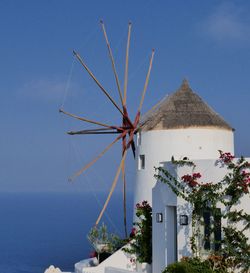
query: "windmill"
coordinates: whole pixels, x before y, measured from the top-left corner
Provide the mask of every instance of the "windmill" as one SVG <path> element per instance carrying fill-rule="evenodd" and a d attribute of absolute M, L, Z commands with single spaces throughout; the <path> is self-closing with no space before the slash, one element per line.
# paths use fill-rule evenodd
<path fill-rule="evenodd" d="M 122 173 L 123 189 L 123 201 L 124 219 L 125 235 L 127 238 L 126 208 L 126 188 L 125 165 L 125 161 L 128 149 L 131 149 L 135 158 L 135 146 L 134 137 L 140 129 L 140 122 L 141 110 L 144 100 L 145 94 L 147 89 L 152 66 L 154 55 L 154 50 L 152 50 L 148 69 L 137 113 L 133 120 L 129 115 L 127 109 L 127 92 L 128 74 L 129 54 L 131 30 L 131 23 L 128 24 L 128 29 L 125 64 L 124 82 L 123 91 L 122 89 L 117 72 L 112 51 L 103 21 L 100 21 L 101 26 L 107 46 L 109 57 L 111 61 L 113 71 L 120 99 L 120 105 L 117 103 L 103 86 L 97 79 L 94 74 L 86 64 L 80 55 L 75 50 L 73 53 L 75 57 L 104 94 L 106 97 L 117 110 L 121 118 L 121 124 L 117 125 L 112 125 L 78 116 L 61 109 L 58 111 L 66 115 L 84 122 L 96 125 L 97 127 L 93 129 L 86 129 L 79 131 L 71 131 L 67 133 L 70 135 L 74 135 L 117 134 L 119 135 L 107 146 L 91 161 L 68 179 L 73 180 L 84 172 L 89 168 L 109 150 L 113 145 L 119 141 L 121 141 L 122 147 L 121 152 L 122 154 L 121 161 L 117 170 L 109 193 L 102 209 L 96 221 L 95 225 L 98 225 L 108 204 L 116 186 L 121 173 Z"/>

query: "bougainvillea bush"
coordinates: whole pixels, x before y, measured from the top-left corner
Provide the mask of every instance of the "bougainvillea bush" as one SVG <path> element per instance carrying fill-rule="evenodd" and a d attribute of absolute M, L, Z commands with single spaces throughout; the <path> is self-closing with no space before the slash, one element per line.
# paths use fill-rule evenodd
<path fill-rule="evenodd" d="M 144 201 L 141 203 L 136 204 L 136 216 L 138 217 L 138 221 L 134 223 L 134 226 L 130 235 L 131 237 L 130 246 L 127 248 L 123 248 L 124 251 L 128 253 L 133 254 L 136 256 L 136 260 L 141 263 L 145 262 L 151 264 L 152 262 L 152 209 L 148 202 Z"/>
<path fill-rule="evenodd" d="M 192 173 L 184 175 L 179 180 L 175 177 L 167 170 L 161 167 L 156 169 L 158 174 L 154 176 L 160 181 L 168 185 L 175 194 L 191 204 L 192 208 L 192 234 L 190 241 L 193 257 L 200 258 L 207 260 L 214 272 L 234 272 L 238 270 L 241 272 L 250 272 L 250 242 L 246 234 L 250 234 L 250 215 L 239 206 L 242 199 L 248 196 L 249 200 L 250 180 L 250 163 L 246 161 L 244 156 L 236 160 L 232 154 L 219 151 L 219 158 L 217 161 L 217 167 L 224 167 L 228 170 L 222 181 L 214 181 L 210 183 L 202 183 L 202 174 L 195 172 L 196 165 L 192 162 L 187 160 L 176 161 L 172 159 L 172 163 L 177 166 L 187 166 L 192 167 Z M 204 220 L 203 216 L 206 211 L 210 213 L 212 222 L 210 226 L 209 235 L 216 230 L 220 229 L 222 234 L 217 242 L 215 237 L 212 245 L 217 246 L 208 250 L 204 258 L 204 252 L 201 251 L 204 246 L 204 242 L 208 242 L 208 238 L 202 238 L 202 234 L 201 229 L 204 224 Z M 214 219 L 218 218 L 224 221 L 227 225 L 220 226 Z"/>

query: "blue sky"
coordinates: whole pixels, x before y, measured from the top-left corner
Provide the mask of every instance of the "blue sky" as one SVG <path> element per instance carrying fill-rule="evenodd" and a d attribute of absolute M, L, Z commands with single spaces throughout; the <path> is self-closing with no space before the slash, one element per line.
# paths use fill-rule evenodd
<path fill-rule="evenodd" d="M 250 1 L 180 1 L 153 0 L 68 1 L 62 0 L 52 1 L 9 1 L 1 0 L 0 5 L 0 61 L 0 88 L 1 92 L 0 107 L 0 122 L 1 126 L 0 145 L 0 191 L 61 191 L 108 190 L 120 157 L 120 146 L 115 147 L 96 165 L 73 184 L 67 183 L 67 177 L 82 166 L 111 141 L 109 137 L 70 137 L 65 134 L 67 130 L 88 128 L 84 124 L 59 115 L 58 110 L 63 104 L 64 109 L 83 116 L 106 122 L 120 123 L 119 114 L 103 96 L 77 62 L 73 60 L 72 49 L 77 50 L 95 73 L 98 78 L 118 101 L 118 97 L 99 20 L 104 20 L 114 53 L 120 77 L 123 78 L 123 71 L 128 20 L 132 21 L 132 30 L 129 71 L 128 98 L 128 105 L 131 115 L 135 113 L 144 81 L 151 49 L 155 47 L 156 53 L 151 78 L 143 109 L 143 113 L 149 109 L 163 97 L 177 89 L 184 77 L 188 78 L 191 86 L 206 102 L 225 118 L 236 130 L 235 137 L 236 155 L 250 155 L 249 127 L 250 71 Z M 128 179 L 131 187 L 134 177 L 133 158 L 129 157 Z"/>

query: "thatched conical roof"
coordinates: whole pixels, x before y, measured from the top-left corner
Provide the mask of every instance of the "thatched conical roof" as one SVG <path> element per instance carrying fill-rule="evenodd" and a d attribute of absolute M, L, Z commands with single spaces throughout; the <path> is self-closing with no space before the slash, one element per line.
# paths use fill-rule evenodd
<path fill-rule="evenodd" d="M 142 118 L 141 124 L 141 128 L 143 131 L 156 130 L 175 129 L 180 128 L 199 127 L 214 127 L 227 130 L 233 130 L 233 128 L 198 96 L 197 94 L 192 91 L 187 80 L 183 80 L 183 82 L 179 89 L 174 93 L 164 99 L 157 105 L 145 114 Z"/>

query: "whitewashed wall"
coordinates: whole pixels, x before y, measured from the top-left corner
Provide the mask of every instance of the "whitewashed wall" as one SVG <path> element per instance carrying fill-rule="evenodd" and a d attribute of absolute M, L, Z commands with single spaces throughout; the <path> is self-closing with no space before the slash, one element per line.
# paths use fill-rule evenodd
<path fill-rule="evenodd" d="M 154 168 L 159 166 L 160 162 L 165 162 L 170 161 L 172 156 L 178 160 L 187 157 L 192 160 L 203 159 L 216 159 L 219 155 L 218 150 L 234 153 L 234 136 L 232 131 L 215 128 L 191 128 L 187 129 L 157 130 L 141 132 L 140 140 L 141 144 L 137 140 L 137 155 L 136 166 L 137 170 L 134 194 L 134 204 L 146 200 L 150 203 L 152 202 L 152 189 L 157 181 L 153 178 L 155 173 Z M 138 159 L 139 155 L 145 155 L 145 169 L 138 170 L 139 161 Z"/>
<path fill-rule="evenodd" d="M 158 181 L 152 191 L 153 195 L 152 203 L 153 207 L 153 273 L 159 273 L 169 264 L 173 262 L 168 259 L 168 253 L 169 249 L 172 249 L 171 241 L 168 237 L 168 227 L 169 219 L 166 211 L 167 206 L 177 206 L 176 228 L 177 232 L 177 257 L 179 261 L 184 256 L 189 256 L 191 252 L 189 239 L 192 234 L 191 223 L 191 210 L 189 205 L 181 198 L 176 198 L 176 196 L 167 185 Z M 201 181 L 207 183 L 207 182 L 220 181 L 228 171 L 226 167 L 222 168 L 216 165 L 216 160 L 195 160 L 196 167 L 195 172 L 200 172 L 202 175 Z M 191 167 L 182 167 L 174 168 L 170 162 L 167 162 L 162 165 L 169 170 L 175 177 L 181 177 L 184 175 L 192 172 Z M 239 205 L 239 207 L 250 213 L 250 196 L 248 193 Z M 189 219 L 189 224 L 186 226 L 181 226 L 179 222 L 179 216 L 182 214 L 188 215 Z M 156 223 L 156 213 L 163 213 L 163 223 Z M 225 221 L 221 225 L 228 225 Z M 250 158 L 246 159 L 250 162 Z M 249 238 L 250 241 L 250 234 L 248 234 Z M 172 223 L 173 226 L 176 223 Z"/>
<path fill-rule="evenodd" d="M 132 263 L 130 261 L 131 255 L 127 253 L 120 249 L 114 253 L 100 264 L 95 266 L 91 266 L 86 263 L 87 259 L 79 262 L 75 264 L 75 273 L 104 273 L 109 272 L 109 268 L 117 268 L 117 272 L 123 272 L 118 270 L 130 271 L 134 271 L 134 267 Z"/>

